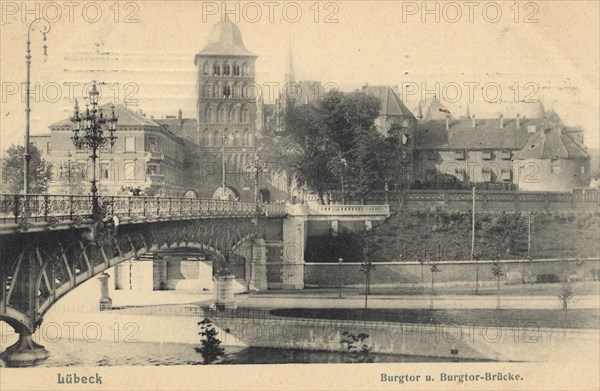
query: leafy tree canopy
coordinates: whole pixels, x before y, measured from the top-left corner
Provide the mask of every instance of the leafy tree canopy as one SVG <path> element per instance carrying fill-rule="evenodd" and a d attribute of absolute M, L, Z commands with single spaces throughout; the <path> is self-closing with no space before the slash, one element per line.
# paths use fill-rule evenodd
<path fill-rule="evenodd" d="M 6 152 L 6 157 L 3 162 L 2 173 L 2 192 L 9 193 L 22 193 L 23 189 L 24 170 L 23 163 L 24 147 L 12 145 Z M 34 145 L 30 145 L 30 152 L 31 159 L 29 165 L 29 193 L 38 194 L 47 192 L 49 182 L 51 178 L 51 164 L 42 158 L 39 150 Z"/>

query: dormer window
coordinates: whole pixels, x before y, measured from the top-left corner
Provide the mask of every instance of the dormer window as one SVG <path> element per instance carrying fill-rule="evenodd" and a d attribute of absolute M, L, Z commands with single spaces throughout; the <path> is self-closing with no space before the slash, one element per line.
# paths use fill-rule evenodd
<path fill-rule="evenodd" d="M 457 179 L 462 180 L 460 181 L 464 180 L 464 170 L 463 168 L 457 167 L 456 169 L 455 167 L 454 173 Z"/>
<path fill-rule="evenodd" d="M 482 170 L 482 178 L 484 182 L 491 182 L 493 181 L 492 170 L 490 167 L 484 167 Z"/>
<path fill-rule="evenodd" d="M 561 170 L 560 169 L 560 163 L 559 159 L 551 159 L 551 163 L 550 170 L 551 168 L 551 173 L 555 174 L 559 174 Z"/>
<path fill-rule="evenodd" d="M 455 152 L 455 159 L 458 160 L 465 160 L 466 155 L 465 150 L 458 150 L 456 151 Z"/>

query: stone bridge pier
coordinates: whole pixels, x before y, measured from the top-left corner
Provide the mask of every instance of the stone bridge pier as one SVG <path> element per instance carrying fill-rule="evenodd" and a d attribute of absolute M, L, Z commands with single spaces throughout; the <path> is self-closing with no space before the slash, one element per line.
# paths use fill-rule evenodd
<path fill-rule="evenodd" d="M 370 230 L 374 223 L 383 221 L 390 216 L 389 205 L 302 205 L 287 205 L 287 218 L 267 221 L 265 227 L 264 240 L 257 241 L 253 254 L 252 267 L 252 283 L 256 289 L 291 290 L 304 288 L 304 257 L 307 240 L 309 236 L 330 231 L 337 232 L 342 229 L 357 230 Z"/>

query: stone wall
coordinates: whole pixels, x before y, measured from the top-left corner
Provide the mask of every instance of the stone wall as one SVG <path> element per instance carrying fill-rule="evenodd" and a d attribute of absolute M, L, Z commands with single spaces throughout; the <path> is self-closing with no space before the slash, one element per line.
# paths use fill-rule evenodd
<path fill-rule="evenodd" d="M 599 193 L 598 189 L 592 188 L 588 189 L 577 189 L 570 193 L 544 192 L 476 191 L 476 210 L 480 212 L 498 213 L 504 212 L 597 212 L 600 206 Z M 449 211 L 472 211 L 472 192 L 468 190 L 409 190 L 404 192 L 388 192 L 387 198 L 391 208 L 409 210 L 433 210 L 437 208 Z M 370 204 L 381 204 L 385 202 L 385 193 L 380 191 L 372 194 L 366 201 Z"/>

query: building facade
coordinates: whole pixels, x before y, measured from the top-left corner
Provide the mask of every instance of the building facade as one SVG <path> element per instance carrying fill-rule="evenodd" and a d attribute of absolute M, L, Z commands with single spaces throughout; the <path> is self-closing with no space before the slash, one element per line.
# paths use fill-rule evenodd
<path fill-rule="evenodd" d="M 195 57 L 194 63 L 197 68 L 198 78 L 197 112 L 198 124 L 197 151 L 203 167 L 207 174 L 198 189 L 200 197 L 207 197 L 254 200 L 254 181 L 246 179 L 245 171 L 254 164 L 256 133 L 256 111 L 255 64 L 257 56 L 245 48 L 240 30 L 228 17 L 223 23 L 217 23 L 210 32 L 206 46 Z"/>
<path fill-rule="evenodd" d="M 114 146 L 101 148 L 96 169 L 100 195 L 118 195 L 125 194 L 127 188 L 138 188 L 149 195 L 182 196 L 184 192 L 183 181 L 184 141 L 142 113 L 131 110 L 124 106 L 116 104 L 114 108 L 118 120 L 116 133 L 117 139 Z M 49 193 L 62 194 L 89 194 L 89 181 L 92 176 L 92 164 L 88 150 L 76 148 L 71 139 L 73 133 L 70 119 L 65 119 L 49 126 L 51 132 L 41 135 L 31 135 L 31 141 L 41 150 L 42 156 L 53 166 L 53 173 L 49 188 Z M 105 112 L 111 110 L 112 102 L 102 106 Z"/>

